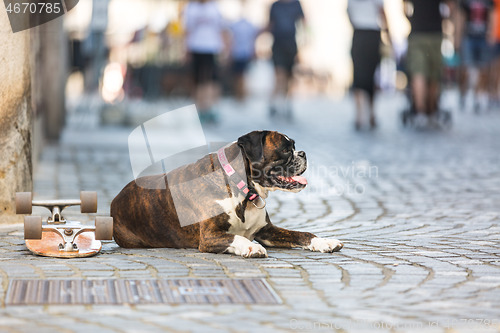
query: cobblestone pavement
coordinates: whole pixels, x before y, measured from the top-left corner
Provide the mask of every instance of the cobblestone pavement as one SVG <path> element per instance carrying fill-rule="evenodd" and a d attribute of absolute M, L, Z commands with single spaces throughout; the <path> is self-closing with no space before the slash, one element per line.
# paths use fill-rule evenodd
<path fill-rule="evenodd" d="M 376 131 L 356 133 L 352 128 L 352 102 L 348 99 L 335 101 L 325 98 L 296 98 L 293 123 L 278 119 L 271 122 L 266 116 L 264 100 L 242 105 L 229 100 L 221 102 L 221 125 L 204 127 L 208 141 L 231 141 L 253 129 L 277 129 L 295 139 L 297 148 L 307 151 L 309 186 L 299 194 L 271 193 L 267 207 L 275 225 L 312 232 L 321 236 L 341 239 L 346 246 L 340 253 L 324 254 L 298 250 L 268 249 L 268 259 L 245 259 L 228 255 L 204 254 L 194 250 L 158 249 L 123 249 L 107 241 L 101 254 L 93 258 L 65 260 L 32 256 L 25 248 L 20 225 L 0 226 L 0 301 L 0 332 L 146 332 L 183 331 L 225 332 L 327 331 L 350 332 L 373 331 L 390 332 L 500 332 L 500 153 L 500 111 L 478 115 L 456 112 L 452 130 L 419 132 L 398 127 L 397 112 L 402 103 L 401 97 L 386 95 L 378 99 L 379 127 Z M 4 296 L 10 278 L 162 278 L 195 277 L 265 278 L 284 302 L 280 305 L 17 306 L 4 306 Z M 93 114 L 76 114 L 59 144 L 46 147 L 37 166 L 35 178 L 35 197 L 40 198 L 77 196 L 79 190 L 99 190 L 99 214 L 109 214 L 109 202 L 132 177 L 127 148 L 127 137 L 132 128 L 91 127 Z M 144 110 L 169 110 L 188 101 L 143 106 Z"/>

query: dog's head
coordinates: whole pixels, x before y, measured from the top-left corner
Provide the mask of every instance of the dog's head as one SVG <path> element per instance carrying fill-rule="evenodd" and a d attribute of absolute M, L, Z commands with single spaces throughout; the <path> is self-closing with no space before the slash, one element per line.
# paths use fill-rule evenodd
<path fill-rule="evenodd" d="M 307 186 L 307 179 L 299 175 L 304 173 L 307 167 L 306 155 L 304 151 L 296 151 L 294 141 L 283 134 L 273 131 L 254 131 L 239 138 L 237 143 L 242 150 L 244 156 L 248 162 L 249 173 L 249 177 L 252 182 L 259 185 L 264 189 L 268 191 L 280 190 L 298 192 Z"/>

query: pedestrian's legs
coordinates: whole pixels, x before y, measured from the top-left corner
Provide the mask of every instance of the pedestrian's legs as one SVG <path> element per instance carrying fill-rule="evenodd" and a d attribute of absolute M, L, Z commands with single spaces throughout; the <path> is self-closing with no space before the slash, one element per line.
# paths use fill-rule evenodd
<path fill-rule="evenodd" d="M 471 66 L 474 62 L 473 42 L 470 38 L 464 37 L 461 43 L 461 47 L 460 51 L 461 55 L 461 64 L 459 68 L 459 84 L 460 98 L 459 102 L 461 110 L 465 110 L 466 96 L 470 86 L 471 76 Z"/>
<path fill-rule="evenodd" d="M 221 93 L 221 87 L 219 83 L 214 81 L 210 83 L 209 93 L 210 103 L 210 108 L 213 112 L 213 109 L 216 105 L 220 97 Z"/>
<path fill-rule="evenodd" d="M 209 85 L 206 83 L 202 83 L 197 85 L 195 89 L 195 103 L 197 107 L 197 109 L 201 112 L 205 112 L 208 110 L 209 106 L 208 98 L 209 94 Z"/>
<path fill-rule="evenodd" d="M 479 69 L 479 77 L 477 87 L 477 92 L 484 92 L 484 93 L 488 92 L 489 88 L 489 73 L 490 67 L 486 65 L 483 66 L 483 67 Z"/>
<path fill-rule="evenodd" d="M 361 128 L 363 114 L 364 100 L 364 96 L 365 94 L 363 90 L 359 89 L 355 89 L 354 92 L 354 96 L 356 108 L 355 121 L 355 126 L 356 130 L 360 130 Z"/>
<path fill-rule="evenodd" d="M 207 82 L 201 83 L 196 87 L 195 98 L 195 102 L 197 107 L 200 112 L 208 112 L 213 111 L 212 109 L 218 99 L 219 93 L 219 89 L 218 85 L 214 82 Z"/>
<path fill-rule="evenodd" d="M 459 68 L 458 74 L 458 79 L 460 95 L 460 103 L 462 107 L 465 101 L 465 99 L 469 82 L 468 79 L 469 75 L 468 74 L 468 70 L 466 65 L 461 65 Z"/>
<path fill-rule="evenodd" d="M 275 114 L 285 109 L 286 109 L 286 105 L 287 101 L 286 100 L 289 88 L 289 76 L 285 68 L 277 66 L 275 68 L 275 84 L 272 96 L 271 107 L 271 115 Z"/>
<path fill-rule="evenodd" d="M 274 96 L 286 96 L 288 92 L 288 75 L 285 69 L 281 67 L 276 67 L 275 70 L 275 79 Z"/>
<path fill-rule="evenodd" d="M 194 90 L 194 99 L 202 121 L 216 121 L 216 115 L 214 112 L 213 108 L 217 101 L 219 94 L 219 90 L 217 82 L 217 71 L 214 54 L 208 54 L 192 53 L 193 58 Z"/>
<path fill-rule="evenodd" d="M 244 100 L 246 94 L 244 82 L 244 77 L 243 73 L 239 73 L 235 74 L 235 96 L 237 100 L 242 101 Z"/>
<path fill-rule="evenodd" d="M 374 107 L 374 96 L 373 91 L 370 95 L 369 93 L 369 98 L 368 103 L 369 101 L 368 109 L 369 107 L 369 114 L 370 128 L 374 129 L 377 126 L 376 121 Z"/>
<path fill-rule="evenodd" d="M 437 112 L 438 108 L 439 99 L 440 93 L 440 81 L 431 80 L 428 82 L 427 91 L 427 108 L 426 108 L 429 115 L 431 115 Z"/>
<path fill-rule="evenodd" d="M 490 72 L 490 96 L 494 102 L 495 103 L 495 107 L 499 107 L 500 97 L 500 89 L 499 91 L 500 85 L 500 57 L 495 57 L 497 58 L 493 60 L 492 64 L 492 68 Z"/>
<path fill-rule="evenodd" d="M 489 77 L 490 66 L 487 64 L 479 68 L 478 73 L 478 80 L 476 88 L 476 101 L 477 99 L 475 111 L 478 112 L 488 107 L 489 97 L 489 86 L 490 82 Z"/>
<path fill-rule="evenodd" d="M 427 92 L 427 81 L 423 74 L 415 74 L 412 79 L 411 86 L 414 106 L 417 112 L 417 113 L 424 114 L 426 113 L 427 105 L 427 100 L 426 96 Z"/>

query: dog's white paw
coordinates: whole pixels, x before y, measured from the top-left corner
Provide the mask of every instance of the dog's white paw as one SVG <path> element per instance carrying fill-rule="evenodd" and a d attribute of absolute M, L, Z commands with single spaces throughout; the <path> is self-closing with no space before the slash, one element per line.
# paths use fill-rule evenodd
<path fill-rule="evenodd" d="M 262 245 L 254 243 L 252 243 L 252 244 L 248 246 L 246 250 L 241 253 L 241 256 L 247 258 L 268 258 L 267 251 Z"/>
<path fill-rule="evenodd" d="M 252 242 L 243 236 L 235 235 L 234 240 L 231 244 L 227 249 L 226 252 L 232 253 L 236 255 L 239 255 L 246 258 L 254 258 L 267 257 L 267 252 L 265 248 L 261 245 L 257 243 Z"/>
<path fill-rule="evenodd" d="M 326 253 L 336 252 L 341 250 L 343 248 L 343 244 L 338 240 L 334 239 L 329 239 L 316 237 L 312 239 L 310 245 L 306 248 L 312 251 Z"/>

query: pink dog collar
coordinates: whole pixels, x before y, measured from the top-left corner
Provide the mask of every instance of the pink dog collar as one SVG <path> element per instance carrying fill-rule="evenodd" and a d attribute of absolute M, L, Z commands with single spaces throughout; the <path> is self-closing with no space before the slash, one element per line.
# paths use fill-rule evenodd
<path fill-rule="evenodd" d="M 225 147 L 221 147 L 217 153 L 218 159 L 224 171 L 230 180 L 235 183 L 239 190 L 246 196 L 250 191 L 247 184 L 241 177 L 234 169 L 229 162 L 225 153 Z M 250 201 L 254 204 L 254 206 L 261 209 L 265 207 L 265 202 L 257 193 L 252 193 L 248 199 Z M 256 201 L 264 202 L 260 205 L 256 204 Z M 257 201 L 256 199 L 261 199 Z"/>

